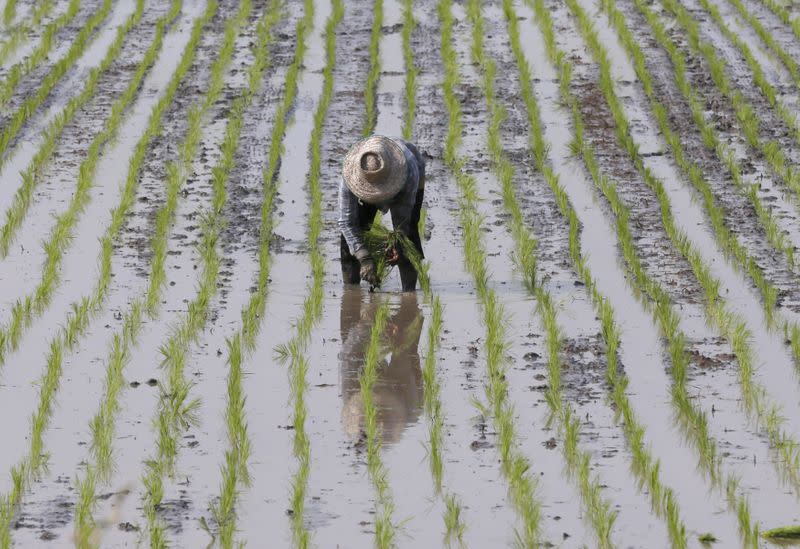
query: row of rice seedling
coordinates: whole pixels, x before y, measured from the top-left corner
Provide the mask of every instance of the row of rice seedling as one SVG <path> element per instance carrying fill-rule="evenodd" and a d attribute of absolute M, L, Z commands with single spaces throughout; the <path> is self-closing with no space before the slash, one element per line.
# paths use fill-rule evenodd
<path fill-rule="evenodd" d="M 24 124 L 42 104 L 59 81 L 81 56 L 89 44 L 96 29 L 111 11 L 112 5 L 111 0 L 104 0 L 103 5 L 89 18 L 76 37 L 65 56 L 58 60 L 41 82 L 35 93 L 27 96 L 6 123 L 0 135 L 0 168 L 9 160 L 8 149 Z M 42 41 L 33 54 L 24 61 L 12 67 L 0 85 L 0 106 L 5 105 L 12 96 L 21 79 L 47 57 L 54 44 L 54 36 L 60 27 L 73 20 L 79 8 L 78 0 L 72 0 L 67 12 L 47 27 L 42 36 Z"/>
<path fill-rule="evenodd" d="M 800 39 L 800 18 L 793 17 L 787 8 L 785 4 L 777 0 L 760 0 L 763 4 L 779 18 L 782 22 L 790 27 L 797 38 Z"/>
<path fill-rule="evenodd" d="M 23 21 L 9 29 L 9 36 L 0 45 L 0 67 L 4 64 L 10 55 L 14 53 L 34 29 L 38 28 L 44 18 L 50 15 L 55 5 L 55 0 L 44 0 L 34 8 L 29 20 Z"/>
<path fill-rule="evenodd" d="M 379 305 L 370 332 L 370 338 L 363 366 L 359 373 L 359 382 L 364 418 L 364 430 L 366 437 L 368 474 L 375 491 L 375 509 L 374 514 L 375 546 L 382 549 L 396 546 L 396 533 L 397 525 L 393 522 L 394 504 L 387 470 L 381 457 L 381 446 L 380 431 L 377 420 L 379 411 L 373 400 L 373 387 L 379 376 L 379 356 L 382 346 L 382 339 L 388 318 L 389 310 L 388 303 L 384 300 Z M 366 137 L 374 132 L 377 121 L 377 87 L 381 71 L 379 51 L 383 20 L 383 0 L 375 0 L 373 7 L 373 20 L 369 45 L 370 66 L 365 87 L 364 95 L 366 115 L 362 134 Z M 374 253 L 378 260 L 378 269 L 381 273 L 388 268 L 381 256 Z M 374 221 L 375 232 L 382 233 L 380 226 L 380 217 Z M 375 240 L 383 242 L 385 234 Z"/>
<path fill-rule="evenodd" d="M 74 118 L 77 113 L 95 95 L 99 79 L 110 67 L 122 50 L 123 40 L 116 40 L 99 65 L 90 72 L 80 93 L 71 98 L 59 115 L 54 117 L 43 132 L 43 140 L 34 156 L 21 173 L 22 184 L 15 193 L 12 204 L 5 212 L 5 219 L 0 229 L 0 260 L 7 256 L 19 229 L 23 223 L 32 202 L 35 189 L 46 174 L 46 168 L 66 127 Z M 86 157 L 82 162 L 79 172 L 78 192 L 73 196 L 73 200 L 85 197 L 95 178 L 99 152 L 106 143 L 113 141 L 124 118 L 125 111 L 137 95 L 142 81 L 156 57 L 157 50 L 147 56 L 149 64 L 144 65 L 140 64 L 130 83 L 112 106 L 110 116 L 105 121 L 102 129 L 91 142 Z M 157 27 L 157 33 L 163 34 L 165 25 L 178 15 L 179 11 L 170 11 L 173 17 Z M 143 2 L 138 2 L 136 8 L 137 24 L 141 18 L 144 9 Z M 90 186 L 82 185 L 86 181 Z"/>
<path fill-rule="evenodd" d="M 89 464 L 83 477 L 78 480 L 79 496 L 75 514 L 76 536 L 81 545 L 89 547 L 95 528 L 93 515 L 98 485 L 107 482 L 111 469 L 116 416 L 119 409 L 118 394 L 124 383 L 123 370 L 128 361 L 139 329 L 146 300 L 141 299 L 135 302 L 125 317 L 122 330 L 115 334 L 107 361 L 105 388 L 100 408 L 90 424 L 92 435 L 92 452 L 95 462 Z M 213 290 L 208 286 L 217 280 L 210 273 L 218 263 L 214 249 L 221 226 L 220 213 L 226 202 L 225 183 L 233 165 L 233 158 L 237 145 L 245 108 L 249 103 L 255 90 L 261 83 L 261 75 L 267 63 L 266 51 L 272 37 L 271 31 L 279 16 L 280 11 L 272 6 L 264 15 L 258 27 L 258 42 L 254 49 L 255 59 L 249 70 L 249 85 L 244 94 L 235 100 L 231 107 L 231 117 L 227 124 L 225 137 L 222 143 L 222 157 L 213 171 L 213 194 L 211 209 L 204 218 L 204 230 L 200 246 L 204 266 L 199 292 L 205 294 L 207 302 Z M 186 46 L 195 48 L 199 41 L 202 25 L 198 25 L 196 35 L 198 39 L 193 45 Z M 189 307 L 191 311 L 203 309 L 196 301 Z M 185 53 L 184 58 L 194 58 L 194 51 Z M 181 79 L 176 72 L 174 81 L 177 87 Z M 184 76 L 192 61 L 181 72 Z M 210 20 L 210 12 L 204 20 Z"/>
<path fill-rule="evenodd" d="M 455 543 L 462 545 L 466 527 L 462 518 L 463 509 L 455 492 L 444 490 L 444 464 L 442 452 L 444 443 L 444 415 L 441 397 L 441 384 L 437 369 L 437 359 L 440 347 L 444 312 L 440 297 L 434 293 L 428 274 L 428 264 L 423 264 L 412 244 L 406 243 L 403 249 L 418 271 L 420 286 L 430 306 L 430 313 L 426 335 L 426 352 L 422 369 L 423 393 L 423 406 L 428 425 L 428 459 L 435 490 L 444 504 L 445 544 Z M 405 74 L 404 88 L 405 106 L 402 133 L 404 139 L 411 140 L 416 113 L 416 95 L 418 87 L 417 78 L 419 71 L 415 63 L 411 40 L 417 22 L 414 17 L 414 0 L 403 0 L 403 22 L 402 39 Z M 425 233 L 426 216 L 423 208 L 420 217 L 418 229 L 421 235 Z"/>
<path fill-rule="evenodd" d="M 117 238 L 134 201 L 140 171 L 149 144 L 159 132 L 164 111 L 172 101 L 179 85 L 188 71 L 194 59 L 202 28 L 210 17 L 209 13 L 197 20 L 179 66 L 174 73 L 165 93 L 152 110 L 146 131 L 137 143 L 130 161 L 126 180 L 119 203 L 111 212 L 111 222 L 101 238 L 101 250 L 98 261 L 99 278 L 92 293 L 74 302 L 62 328 L 47 345 L 48 352 L 45 373 L 42 379 L 37 411 L 33 414 L 28 456 L 12 469 L 12 491 L 0 500 L 0 547 L 10 546 L 10 525 L 17 507 L 30 480 L 39 475 L 46 465 L 47 455 L 43 449 L 43 433 L 48 426 L 66 352 L 76 349 L 79 335 L 84 333 L 93 314 L 97 312 L 104 302 L 112 275 L 111 259 Z M 107 383 L 106 392 L 116 394 L 121 386 L 121 359 L 126 356 L 139 327 L 142 307 L 139 303 L 125 319 L 125 329 L 112 341 L 112 358 L 106 368 L 117 376 Z M 97 474 L 105 478 L 110 471 L 112 462 L 110 451 L 112 430 L 98 419 L 93 424 L 94 452 L 97 458 Z M 157 33 L 141 64 L 150 64 L 148 57 L 158 54 L 164 31 Z M 173 0 L 170 11 L 156 24 L 162 28 L 180 10 L 181 0 Z M 104 417 L 116 410 L 116 400 L 112 399 L 106 410 L 99 415 Z"/>
<path fill-rule="evenodd" d="M 5 25 L 10 25 L 16 17 L 16 8 L 17 0 L 6 0 L 6 3 L 3 9 L 3 21 Z"/>
<path fill-rule="evenodd" d="M 336 30 L 344 15 L 344 4 L 339 0 L 334 0 L 331 13 L 326 21 L 324 37 L 326 62 L 322 72 L 323 78 L 322 93 L 314 114 L 314 121 L 309 148 L 310 165 L 307 177 L 307 184 L 310 203 L 307 227 L 307 238 L 312 277 L 307 289 L 302 316 L 294 322 L 297 331 L 290 341 L 276 349 L 281 360 L 289 363 L 293 409 L 292 424 L 294 428 L 293 452 L 297 463 L 297 468 L 292 478 L 291 505 L 291 522 L 295 545 L 304 548 L 309 546 L 311 535 L 306 525 L 305 506 L 307 487 L 311 464 L 311 449 L 306 427 L 307 407 L 305 401 L 307 385 L 308 360 L 305 355 L 314 329 L 322 315 L 325 260 L 319 241 L 323 226 L 321 177 L 322 169 L 321 146 L 324 124 L 334 92 L 334 70 L 336 62 Z M 314 5 L 310 3 L 298 30 L 307 33 L 313 20 Z"/>
<path fill-rule="evenodd" d="M 156 450 L 146 461 L 142 481 L 145 488 L 143 503 L 147 534 L 151 547 L 166 547 L 168 543 L 164 525 L 158 512 L 164 493 L 164 477 L 173 474 L 181 436 L 191 426 L 198 424 L 197 411 L 201 402 L 191 396 L 192 383 L 186 379 L 184 372 L 191 345 L 195 343 L 207 320 L 210 303 L 216 292 L 220 261 L 217 246 L 218 237 L 222 222 L 221 210 L 226 201 L 225 183 L 233 163 L 240 127 L 242 114 L 233 109 L 226 114 L 226 128 L 220 164 L 213 169 L 211 208 L 202 218 L 201 238 L 198 247 L 201 262 L 197 290 L 185 313 L 170 330 L 169 336 L 158 349 L 162 357 L 161 366 L 165 371 L 164 378 L 160 383 L 161 391 L 153 424 L 156 430 Z M 191 170 L 192 161 L 202 138 L 204 121 L 211 108 L 219 98 L 224 88 L 224 77 L 233 60 L 237 37 L 247 23 L 252 7 L 250 0 L 243 0 L 235 14 L 227 19 L 217 58 L 212 65 L 209 85 L 205 96 L 190 109 L 188 130 L 180 148 L 178 160 L 168 165 L 167 200 L 165 207 L 156 218 L 156 237 L 153 241 L 153 261 L 146 299 L 147 307 L 151 314 L 155 314 L 159 306 L 166 279 L 165 263 L 167 255 L 169 228 L 174 221 L 178 195 Z"/>
<path fill-rule="evenodd" d="M 757 546 L 759 527 L 751 521 L 748 499 L 740 493 L 737 477 L 723 471 L 721 456 L 715 441 L 710 435 L 707 417 L 694 402 L 687 388 L 688 351 L 685 334 L 680 329 L 680 318 L 671 305 L 670 297 L 660 284 L 648 274 L 636 252 L 630 226 L 629 211 L 618 195 L 615 183 L 602 173 L 592 144 L 584 135 L 584 124 L 578 99 L 571 91 L 572 75 L 572 66 L 565 53 L 557 46 L 553 20 L 543 0 L 526 0 L 535 12 L 537 21 L 544 37 L 547 55 L 558 71 L 561 98 L 571 111 L 574 136 L 572 149 L 580 155 L 595 185 L 607 200 L 613 213 L 617 236 L 624 260 L 632 276 L 631 281 L 635 289 L 634 295 L 647 306 L 665 338 L 671 364 L 670 373 L 674 381 L 671 392 L 672 402 L 679 423 L 698 456 L 698 465 L 705 474 L 711 485 L 724 493 L 730 510 L 736 513 L 742 538 L 746 546 Z"/>
<path fill-rule="evenodd" d="M 408 141 L 412 137 L 416 106 L 417 78 L 419 70 L 415 65 L 414 56 L 411 44 L 411 38 L 416 26 L 416 22 L 414 16 L 414 0 L 403 0 L 402 6 L 403 10 L 402 44 L 405 69 L 404 89 L 405 107 L 402 131 L 402 137 Z"/>
<path fill-rule="evenodd" d="M 505 335 L 507 317 L 496 293 L 490 285 L 485 246 L 481 230 L 482 219 L 477 210 L 478 197 L 477 183 L 474 177 L 466 172 L 465 159 L 459 156 L 463 125 L 460 104 L 456 90 L 461 82 L 456 51 L 453 46 L 453 27 L 452 0 L 440 0 L 437 5 L 441 26 L 441 54 L 444 66 L 443 92 L 448 118 L 448 129 L 443 157 L 453 174 L 461 194 L 458 218 L 463 228 L 463 241 L 465 265 L 472 276 L 481 306 L 486 332 L 485 344 L 486 354 L 486 395 L 489 405 L 487 413 L 491 417 L 497 433 L 502 472 L 508 484 L 509 498 L 521 522 L 521 530 L 516 532 L 517 541 L 521 546 L 534 547 L 541 541 L 541 506 L 536 495 L 536 482 L 529 472 L 530 463 L 517 447 L 517 435 L 513 409 L 508 397 L 506 350 L 508 345 Z"/>
<path fill-rule="evenodd" d="M 753 73 L 755 83 L 769 103 L 779 114 L 788 127 L 793 131 L 796 139 L 800 142 L 800 125 L 795 114 L 779 97 L 778 90 L 766 80 L 763 68 L 744 39 L 728 25 L 722 16 L 717 6 L 708 0 L 699 0 L 702 7 L 712 18 L 725 36 L 735 45 L 742 55 Z M 785 66 L 797 84 L 798 68 L 796 62 L 770 37 L 769 41 L 764 40 Z M 664 5 L 681 19 L 688 21 L 685 17 L 688 13 L 687 9 L 671 0 Z M 749 14 L 739 1 L 742 15 L 752 24 Z M 762 33 L 756 28 L 757 34 L 770 36 L 759 23 Z"/>
<path fill-rule="evenodd" d="M 537 302 L 537 312 L 544 328 L 547 351 L 548 386 L 546 398 L 550 411 L 565 441 L 562 447 L 568 473 L 578 480 L 580 494 L 596 535 L 599 547 L 607 548 L 614 546 L 611 534 L 616 515 L 608 501 L 602 497 L 600 481 L 592 476 L 589 464 L 591 456 L 588 452 L 579 448 L 580 423 L 569 404 L 564 401 L 561 382 L 562 361 L 559 356 L 562 346 L 562 337 L 551 295 L 545 287 L 536 283 L 536 242 L 525 223 L 515 192 L 513 184 L 515 169 L 503 148 L 500 132 L 505 113 L 497 98 L 495 90 L 496 63 L 486 52 L 483 41 L 485 32 L 480 0 L 469 0 L 467 4 L 467 14 L 472 24 L 471 56 L 474 63 L 480 67 L 482 76 L 482 86 L 489 116 L 487 143 L 488 150 L 496 176 L 500 183 L 504 206 L 510 217 L 509 229 L 518 248 L 514 258 L 528 291 Z M 571 240 L 577 240 L 577 233 L 571 232 Z M 550 171 L 550 176 L 556 178 L 555 174 Z M 536 152 L 547 153 L 545 149 Z"/>
<path fill-rule="evenodd" d="M 721 282 L 713 275 L 697 249 L 688 238 L 685 232 L 676 225 L 669 198 L 662 182 L 646 167 L 635 142 L 629 131 L 630 124 L 614 89 L 608 52 L 600 41 L 587 14 L 575 0 L 565 0 L 578 21 L 579 26 L 593 56 L 600 66 L 600 86 L 615 120 L 617 136 L 621 146 L 625 149 L 647 185 L 655 193 L 661 207 L 662 220 L 668 236 L 680 254 L 687 259 L 705 295 L 706 314 L 709 321 L 730 344 L 739 365 L 739 383 L 745 410 L 757 426 L 765 431 L 773 447 L 781 457 L 776 464 L 793 481 L 800 487 L 800 446 L 784 428 L 786 421 L 776 404 L 771 402 L 764 388 L 753 379 L 753 352 L 749 342 L 750 332 L 744 320 L 730 310 L 720 292 Z"/>
<path fill-rule="evenodd" d="M 381 339 L 385 330 L 389 312 L 388 302 L 383 301 L 378 308 L 370 332 L 369 344 L 366 351 L 365 362 L 359 377 L 360 388 L 364 417 L 364 428 L 366 435 L 368 473 L 375 489 L 375 511 L 374 515 L 375 539 L 375 546 L 381 549 L 395 547 L 396 527 L 392 520 L 394 506 L 386 468 L 380 455 L 381 447 L 378 419 L 378 410 L 373 400 L 373 387 L 378 378 L 379 358 L 382 345 Z"/>
<path fill-rule="evenodd" d="M 74 228 L 92 197 L 90 193 L 96 182 L 96 171 L 104 145 L 114 138 L 124 118 L 125 111 L 138 93 L 141 81 L 157 56 L 158 50 L 151 47 L 138 67 L 131 83 L 113 105 L 108 119 L 104 122 L 102 130 L 93 139 L 79 167 L 76 188 L 66 209 L 56 217 L 55 223 L 48 237 L 43 243 L 45 258 L 39 282 L 34 290 L 14 303 L 8 323 L 0 328 L 0 366 L 4 364 L 7 352 L 15 350 L 26 328 L 46 310 L 55 291 L 60 285 L 60 267 L 73 235 Z M 127 35 L 140 21 L 144 12 L 144 0 L 137 0 L 136 8 L 123 25 L 119 27 L 115 38 L 98 67 L 92 71 L 81 94 L 72 99 L 61 115 L 57 116 L 46 130 L 44 141 L 27 168 L 22 172 L 23 182 L 6 214 L 6 220 L 0 230 L 0 258 L 5 257 L 16 230 L 21 225 L 39 179 L 46 175 L 43 164 L 51 157 L 56 146 L 56 141 L 68 121 L 95 93 L 99 78 L 112 64 L 121 52 Z M 171 20 L 178 14 L 173 5 Z M 163 24 L 159 34 L 164 33 Z"/>
<path fill-rule="evenodd" d="M 364 137 L 373 132 L 377 121 L 377 86 L 381 70 L 379 47 L 380 49 L 380 43 L 381 31 L 383 23 L 383 0 L 375 0 L 373 7 L 373 20 L 371 31 L 369 48 L 370 68 L 367 77 L 364 95 L 366 117 L 366 121 L 364 127 Z"/>
<path fill-rule="evenodd" d="M 518 69 L 521 95 L 528 117 L 531 152 L 537 169 L 543 176 L 556 198 L 559 209 L 568 222 L 570 230 L 569 251 L 573 266 L 583 281 L 591 298 L 602 328 L 601 332 L 606 348 L 606 379 L 611 389 L 611 398 L 619 413 L 633 462 L 632 469 L 641 487 L 647 487 L 653 509 L 666 522 L 673 547 L 687 547 L 686 527 L 681 517 L 673 489 L 664 485 L 661 479 L 659 462 L 644 443 L 645 427 L 637 418 L 626 393 L 628 378 L 620 368 L 617 354 L 620 344 L 620 332 L 610 300 L 599 290 L 582 252 L 579 235 L 580 222 L 556 173 L 547 161 L 549 146 L 545 139 L 538 102 L 532 87 L 533 77 L 521 46 L 518 18 L 512 0 L 503 0 L 503 9 L 506 19 L 511 48 Z M 506 177 L 502 177 L 504 202 L 508 203 L 507 210 L 511 213 L 512 225 L 519 224 L 513 211 L 519 209 L 517 196 Z M 497 159 L 499 171 L 509 170 L 501 167 L 509 161 L 502 157 Z M 546 292 L 542 287 L 535 287 L 535 293 Z M 548 298 L 546 302 L 552 308 L 552 301 Z M 499 108 L 490 108 L 494 114 Z M 572 429 L 570 433 L 577 433 L 577 429 Z"/>
<path fill-rule="evenodd" d="M 244 406 L 245 400 L 242 384 L 242 364 L 254 351 L 265 308 L 271 268 L 270 244 L 274 229 L 273 206 L 278 187 L 278 175 L 284 147 L 284 138 L 298 90 L 298 81 L 303 65 L 307 48 L 306 39 L 313 28 L 314 12 L 314 0 L 305 0 L 303 16 L 295 26 L 296 38 L 294 57 L 286 72 L 283 96 L 275 114 L 269 142 L 268 162 L 263 172 L 263 197 L 260 217 L 258 259 L 258 271 L 255 288 L 243 310 L 241 327 L 227 340 L 226 360 L 228 365 L 227 402 L 225 415 L 229 444 L 221 469 L 220 495 L 213 512 L 220 534 L 220 542 L 223 547 L 233 547 L 236 528 L 236 505 L 240 488 L 249 485 L 248 465 L 250 445 Z M 334 62 L 335 28 L 342 16 L 344 7 L 339 0 L 334 0 L 333 11 L 326 25 L 326 65 L 323 78 L 328 82 Z M 292 505 L 302 505 L 305 501 L 296 501 L 304 491 L 308 472 L 303 470 L 303 464 L 309 465 L 310 450 L 307 446 L 307 438 L 304 433 L 299 440 L 295 439 L 295 448 L 301 457 L 301 467 L 293 481 Z M 319 192 L 318 185 L 321 167 L 318 136 L 316 142 L 312 140 L 312 162 L 309 183 L 313 208 L 314 194 Z M 305 359 L 292 374 L 293 390 L 305 390 L 300 378 L 305 379 Z M 309 536 L 302 524 L 292 523 L 297 545 L 309 544 Z M 330 104 L 332 79 L 323 89 L 322 103 Z M 328 106 L 323 111 L 319 106 L 315 114 L 315 128 L 323 122 Z M 304 406 L 295 402 L 295 412 L 304 420 L 305 415 Z M 321 307 L 321 303 L 316 303 L 307 301 L 306 307 Z M 317 320 L 309 319 L 309 332 Z M 309 230 L 321 230 L 320 226 L 312 229 L 313 218 Z"/>
<path fill-rule="evenodd" d="M 759 138 L 761 122 L 753 105 L 745 99 L 742 93 L 734 88 L 727 74 L 725 61 L 717 54 L 715 46 L 701 39 L 698 23 L 684 7 L 673 0 L 661 0 L 667 10 L 675 16 L 679 25 L 686 31 L 690 48 L 704 57 L 708 63 L 712 79 L 723 95 L 730 101 L 748 144 L 763 153 L 769 165 L 792 191 L 796 200 L 800 199 L 800 170 L 796 169 L 778 141 L 772 140 L 765 142 Z M 778 98 L 776 90 L 766 80 L 759 64 L 746 44 L 727 27 L 715 7 L 709 6 L 717 16 L 726 36 L 738 46 L 747 59 L 753 73 L 755 82 L 771 106 L 776 109 L 781 119 L 793 133 L 796 142 L 800 143 L 800 126 L 794 113 Z"/>

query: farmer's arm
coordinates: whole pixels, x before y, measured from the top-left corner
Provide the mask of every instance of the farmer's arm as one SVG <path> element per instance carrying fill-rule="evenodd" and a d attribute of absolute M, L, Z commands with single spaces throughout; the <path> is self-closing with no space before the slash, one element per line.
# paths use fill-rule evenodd
<path fill-rule="evenodd" d="M 358 199 L 350 190 L 342 178 L 339 188 L 339 214 L 338 225 L 349 247 L 351 254 L 356 255 L 356 252 L 365 246 L 362 232 L 359 225 L 358 212 Z"/>
<path fill-rule="evenodd" d="M 412 215 L 416 201 L 417 189 L 419 178 L 418 169 L 411 169 L 405 186 L 392 203 L 390 208 L 391 212 L 393 228 L 407 236 L 411 234 L 411 223 Z"/>

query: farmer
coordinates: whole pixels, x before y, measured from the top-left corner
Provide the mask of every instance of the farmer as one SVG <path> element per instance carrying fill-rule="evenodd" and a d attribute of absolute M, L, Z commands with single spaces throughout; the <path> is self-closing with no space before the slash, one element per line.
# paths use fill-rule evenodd
<path fill-rule="evenodd" d="M 359 284 L 362 278 L 375 287 L 380 284 L 376 263 L 365 243 L 364 234 L 371 226 L 378 210 L 391 212 L 393 228 L 408 237 L 422 258 L 423 254 L 418 227 L 424 190 L 425 162 L 415 146 L 401 139 L 373 135 L 359 141 L 351 147 L 343 162 L 343 175 L 339 190 L 339 215 L 338 224 L 341 231 L 341 262 L 344 284 Z M 389 265 L 398 265 L 403 291 L 415 291 L 417 281 L 417 272 L 409 260 L 395 246 L 386 251 L 386 258 Z"/>

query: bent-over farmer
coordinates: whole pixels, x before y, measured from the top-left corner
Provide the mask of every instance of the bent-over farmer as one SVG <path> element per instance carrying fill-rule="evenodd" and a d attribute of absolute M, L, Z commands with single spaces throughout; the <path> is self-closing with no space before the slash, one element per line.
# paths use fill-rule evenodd
<path fill-rule="evenodd" d="M 425 162 L 416 147 L 405 140 L 377 135 L 373 135 L 359 141 L 351 147 L 343 162 L 343 175 L 339 190 L 339 215 L 338 224 L 341 231 L 341 261 L 344 284 L 359 284 L 362 278 L 374 286 L 380 284 L 375 261 L 364 242 L 364 232 L 370 228 L 378 210 L 390 212 L 394 229 L 406 235 L 415 246 L 421 258 L 423 256 L 418 226 L 424 190 Z M 387 261 L 399 268 L 403 291 L 415 291 L 417 282 L 417 271 L 400 250 L 393 249 L 388 252 Z"/>

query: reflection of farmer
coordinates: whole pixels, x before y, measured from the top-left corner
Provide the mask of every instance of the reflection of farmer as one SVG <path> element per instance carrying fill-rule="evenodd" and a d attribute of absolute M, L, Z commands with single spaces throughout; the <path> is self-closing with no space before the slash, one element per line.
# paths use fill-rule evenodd
<path fill-rule="evenodd" d="M 380 284 L 375 261 L 365 244 L 363 232 L 369 229 L 379 208 L 384 213 L 390 210 L 394 229 L 408 236 L 422 257 L 421 242 L 418 227 L 423 196 L 425 175 L 425 162 L 415 146 L 401 139 L 374 135 L 355 143 L 349 151 L 343 163 L 343 176 L 339 191 L 339 227 L 341 231 L 341 258 L 343 277 L 345 284 L 358 284 L 362 278 L 374 286 Z M 387 257 L 390 264 L 398 264 L 403 291 L 412 291 L 416 289 L 417 274 L 410 262 L 396 249 L 388 250 Z"/>
<path fill-rule="evenodd" d="M 377 419 L 382 441 L 390 443 L 398 441 L 406 426 L 417 421 L 420 413 L 422 394 L 420 360 L 418 349 L 422 326 L 422 315 L 416 299 L 416 294 L 404 294 L 399 308 L 391 312 L 382 341 L 387 346 L 382 348 L 378 370 L 378 379 L 373 387 L 373 400 L 378 410 Z M 362 302 L 363 293 L 355 289 L 346 289 L 342 296 L 341 325 L 340 379 L 343 403 L 342 420 L 345 432 L 354 440 L 360 437 L 364 427 L 363 403 L 360 392 L 359 375 L 363 368 L 371 331 L 379 304 L 369 293 L 366 304 Z M 387 352 L 391 353 L 388 363 L 385 358 Z"/>

